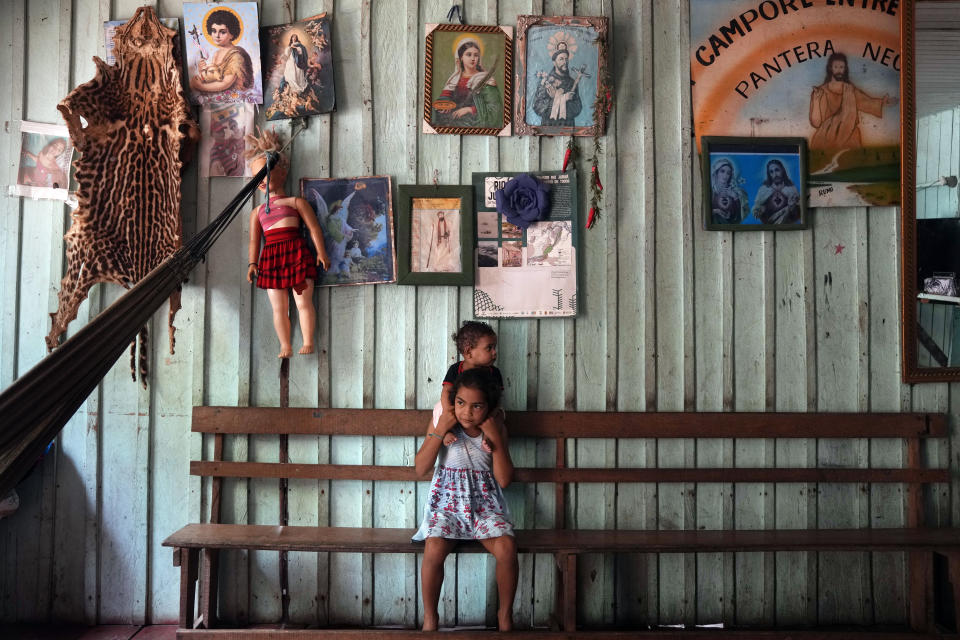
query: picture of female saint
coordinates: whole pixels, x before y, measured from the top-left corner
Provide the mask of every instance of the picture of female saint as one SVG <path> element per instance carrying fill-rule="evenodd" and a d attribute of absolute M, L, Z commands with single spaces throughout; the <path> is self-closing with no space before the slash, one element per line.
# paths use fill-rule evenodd
<path fill-rule="evenodd" d="M 308 86 L 307 72 L 308 68 L 308 53 L 304 44 L 300 42 L 297 34 L 291 34 L 287 47 L 284 53 L 284 68 L 283 81 L 297 94 L 302 93 Z"/>
<path fill-rule="evenodd" d="M 749 214 L 748 197 L 741 185 L 742 180 L 736 167 L 729 158 L 721 157 L 714 161 L 711 168 L 711 187 L 712 195 L 711 200 L 712 222 L 719 224 L 736 224 L 742 222 Z"/>
<path fill-rule="evenodd" d="M 503 126 L 503 101 L 501 90 L 497 85 L 495 74 L 499 59 L 496 55 L 488 66 L 483 63 L 484 47 L 479 38 L 472 34 L 465 34 L 454 40 L 454 69 L 444 85 L 439 97 L 433 101 L 434 116 L 431 123 L 435 126 L 445 126 L 498 128 Z"/>
<path fill-rule="evenodd" d="M 259 42 L 257 38 L 256 2 L 215 4 L 185 3 L 184 8 L 184 18 L 188 36 L 188 70 L 192 101 L 199 104 L 210 102 L 262 102 Z"/>
<path fill-rule="evenodd" d="M 329 21 L 325 13 L 293 23 L 266 27 L 261 34 L 265 52 L 264 59 L 264 114 L 267 120 L 289 119 L 333 111 L 335 107 L 334 83 Z"/>

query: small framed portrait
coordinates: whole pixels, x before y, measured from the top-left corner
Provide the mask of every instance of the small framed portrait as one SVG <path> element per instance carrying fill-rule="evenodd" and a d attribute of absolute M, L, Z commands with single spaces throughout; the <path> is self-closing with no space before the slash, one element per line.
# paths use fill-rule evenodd
<path fill-rule="evenodd" d="M 427 185 L 400 185 L 398 189 L 398 285 L 474 285 L 474 243 L 473 190 L 471 186 Z"/>
<path fill-rule="evenodd" d="M 324 242 L 330 261 L 330 266 L 318 279 L 317 286 L 327 286 L 392 283 L 396 281 L 397 266 L 394 248 L 394 225 L 389 175 L 364 177 L 328 179 L 322 178 L 302 178 L 300 184 L 301 196 L 308 201 L 316 214 L 323 233 Z"/>
<path fill-rule="evenodd" d="M 9 194 L 39 199 L 69 200 L 68 190 L 73 146 L 66 126 L 25 121 L 21 121 L 20 129 L 22 134 L 17 184 L 9 187 Z"/>
<path fill-rule="evenodd" d="M 423 133 L 509 136 L 511 132 L 513 83 L 513 27 L 449 24 L 426 24 Z"/>
<path fill-rule="evenodd" d="M 597 100 L 607 64 L 606 44 L 608 29 L 608 18 L 600 16 L 542 16 L 520 15 L 518 19 L 517 40 L 515 129 L 518 135 L 557 135 L 590 136 L 605 133 L 606 113 L 603 109 L 595 113 L 594 105 Z"/>
<path fill-rule="evenodd" d="M 705 229 L 711 230 L 790 230 L 805 229 L 809 227 L 806 199 L 807 151 L 805 138 L 791 138 L 715 137 L 705 136 L 701 139 L 701 154 Z"/>
<path fill-rule="evenodd" d="M 264 87 L 264 112 L 267 120 L 288 119 L 331 112 L 335 109 L 335 92 L 332 59 L 331 32 L 329 20 L 326 13 L 289 24 L 262 28 L 261 39 L 265 48 Z"/>

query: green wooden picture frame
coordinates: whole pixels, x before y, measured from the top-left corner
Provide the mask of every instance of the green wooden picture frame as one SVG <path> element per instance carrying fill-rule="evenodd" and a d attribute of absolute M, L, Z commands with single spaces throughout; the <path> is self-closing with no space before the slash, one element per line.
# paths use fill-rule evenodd
<path fill-rule="evenodd" d="M 701 162 L 703 181 L 703 216 L 705 230 L 745 231 L 776 230 L 781 231 L 807 229 L 809 225 L 807 202 L 807 147 L 805 138 L 771 137 L 725 137 L 703 136 L 701 140 Z"/>
<path fill-rule="evenodd" d="M 472 286 L 474 282 L 475 255 L 473 187 L 469 185 L 399 185 L 398 189 L 397 216 L 397 233 L 398 285 L 419 285 Z"/>

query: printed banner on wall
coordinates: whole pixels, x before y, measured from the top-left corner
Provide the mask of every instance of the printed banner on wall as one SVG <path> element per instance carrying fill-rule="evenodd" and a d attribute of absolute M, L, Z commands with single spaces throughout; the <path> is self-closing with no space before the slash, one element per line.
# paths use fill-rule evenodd
<path fill-rule="evenodd" d="M 900 67 L 899 2 L 865 0 L 690 0 L 691 30 L 691 71 L 695 131 L 698 143 L 701 136 L 806 137 L 809 150 L 809 206 L 899 205 L 899 73 Z"/>

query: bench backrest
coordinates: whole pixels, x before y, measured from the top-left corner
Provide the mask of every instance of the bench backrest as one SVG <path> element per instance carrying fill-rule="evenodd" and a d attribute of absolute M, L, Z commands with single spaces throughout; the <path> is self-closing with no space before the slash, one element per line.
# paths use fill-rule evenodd
<path fill-rule="evenodd" d="M 555 482 L 557 528 L 564 526 L 566 485 L 574 483 L 905 483 L 907 526 L 922 526 L 922 494 L 924 485 L 950 482 L 949 469 L 926 467 L 922 453 L 922 440 L 948 436 L 946 415 L 923 413 L 691 413 L 512 411 L 507 415 L 510 438 L 544 438 L 556 440 L 556 460 L 551 467 L 517 468 L 514 475 L 515 482 Z M 223 477 L 289 479 L 418 481 L 430 478 L 417 476 L 411 466 L 305 464 L 287 462 L 286 447 L 288 435 L 345 436 L 423 436 L 432 411 L 420 410 L 194 407 L 192 432 L 213 435 L 213 458 L 191 462 L 190 474 L 214 478 L 210 522 L 219 522 L 220 483 Z M 596 468 L 568 467 L 566 456 L 568 438 L 720 438 L 753 439 L 786 438 L 820 439 L 900 438 L 906 447 L 906 464 L 900 468 L 825 467 L 624 468 Z M 279 462 L 223 461 L 223 435 L 256 435 L 278 435 L 281 440 Z"/>

